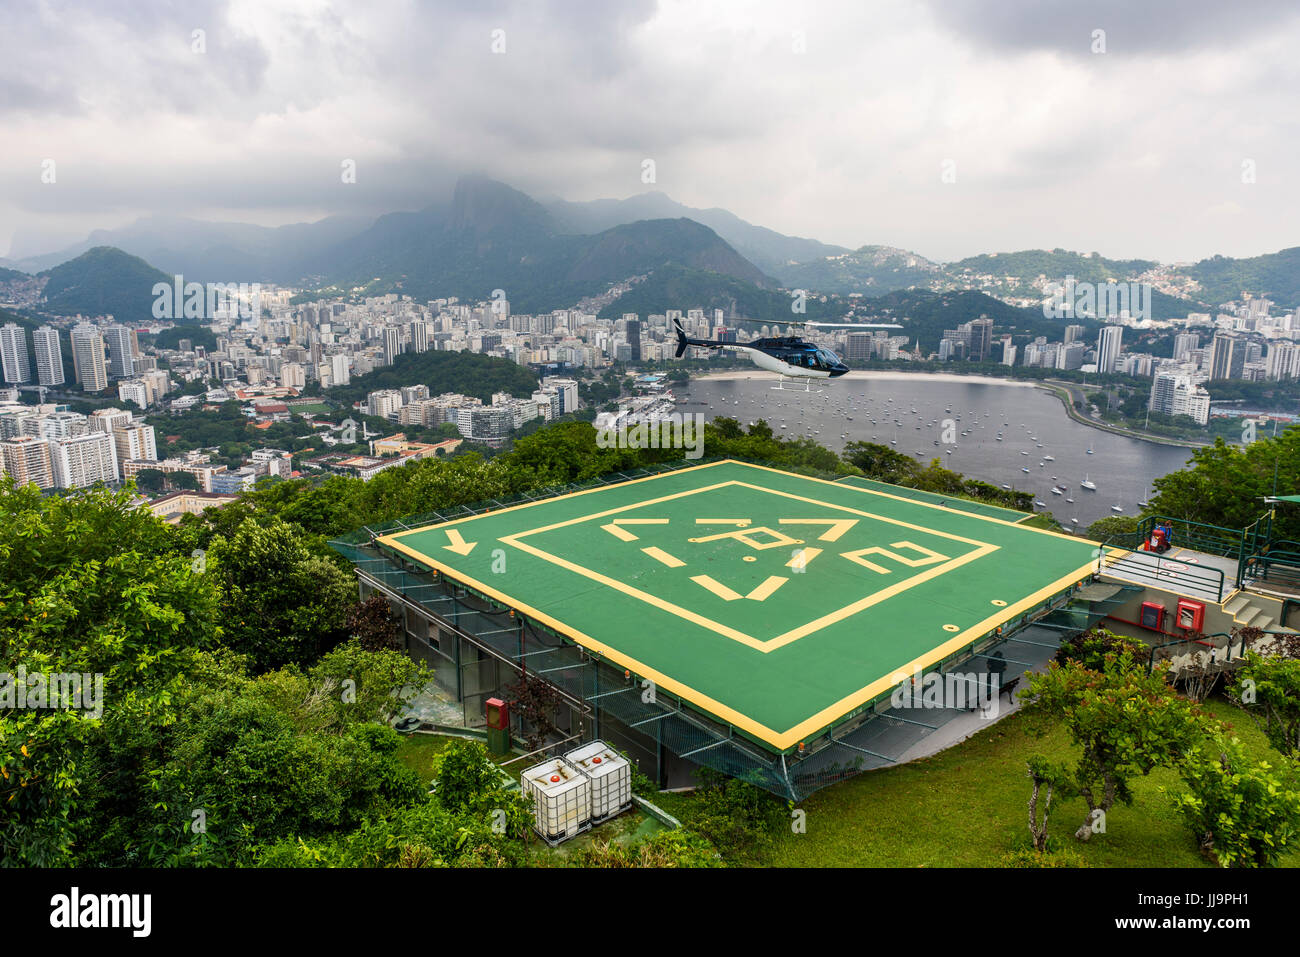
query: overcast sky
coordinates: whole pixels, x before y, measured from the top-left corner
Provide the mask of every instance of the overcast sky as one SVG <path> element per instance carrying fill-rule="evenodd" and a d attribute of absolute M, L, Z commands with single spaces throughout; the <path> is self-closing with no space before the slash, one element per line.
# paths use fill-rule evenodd
<path fill-rule="evenodd" d="M 945 261 L 980 252 L 1054 246 L 1176 261 L 1222 253 L 1244 257 L 1300 244 L 1300 110 L 1300 4 L 1283 0 L 1101 0 L 908 0 L 789 3 L 625 0 L 444 3 L 377 0 L 207 0 L 175 4 L 136 0 L 0 0 L 0 256 L 41 253 L 144 215 L 178 215 L 276 225 L 338 214 L 412 209 L 445 199 L 458 174 L 481 171 L 536 196 L 584 200 L 658 189 L 691 206 L 721 206 L 761 226 L 842 245 L 889 244 Z M 340 182 L 345 159 L 356 161 L 356 183 Z M 645 159 L 655 162 L 656 182 L 642 183 Z M 41 182 L 46 160 L 54 160 L 54 183 Z M 194 30 L 204 30 L 205 52 L 195 52 Z"/>

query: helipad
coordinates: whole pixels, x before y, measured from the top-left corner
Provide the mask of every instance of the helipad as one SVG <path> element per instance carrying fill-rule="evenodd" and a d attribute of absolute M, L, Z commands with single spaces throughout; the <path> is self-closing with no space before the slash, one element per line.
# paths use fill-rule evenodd
<path fill-rule="evenodd" d="M 727 460 L 386 536 L 379 542 L 510 607 L 773 749 L 787 750 L 837 723 L 897 685 L 899 674 L 936 664 L 1087 577 L 1093 569 L 1096 544 L 892 494 Z"/>

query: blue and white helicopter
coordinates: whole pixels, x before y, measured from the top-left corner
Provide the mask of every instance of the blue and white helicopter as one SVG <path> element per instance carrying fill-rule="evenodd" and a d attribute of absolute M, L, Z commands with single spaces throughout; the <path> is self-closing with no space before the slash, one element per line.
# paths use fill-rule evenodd
<path fill-rule="evenodd" d="M 677 340 L 676 358 L 681 358 L 690 347 L 744 351 L 759 368 L 777 373 L 781 376 L 775 389 L 782 390 L 782 382 L 787 378 L 806 381 L 805 391 L 811 391 L 811 380 L 836 378 L 849 371 L 849 367 L 833 351 L 820 347 L 797 336 L 765 337 L 742 343 L 691 338 L 687 336 L 679 318 L 673 317 Z M 798 327 L 869 329 L 902 329 L 900 324 L 826 323 L 808 321 L 787 324 Z"/>

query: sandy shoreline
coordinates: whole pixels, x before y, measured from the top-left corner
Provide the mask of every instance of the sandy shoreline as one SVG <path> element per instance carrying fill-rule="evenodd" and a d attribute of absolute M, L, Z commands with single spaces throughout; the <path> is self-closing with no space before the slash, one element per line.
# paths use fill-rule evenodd
<path fill-rule="evenodd" d="M 896 380 L 903 379 L 925 381 L 970 382 L 987 382 L 1019 387 L 1034 388 L 1040 386 L 1039 382 L 997 377 L 924 372 L 909 372 L 886 370 L 852 370 L 834 381 L 857 380 Z M 727 370 L 692 376 L 692 381 L 715 380 L 739 380 L 750 379 L 775 381 L 776 375 L 758 370 Z M 813 380 L 814 387 L 827 384 L 820 380 Z"/>

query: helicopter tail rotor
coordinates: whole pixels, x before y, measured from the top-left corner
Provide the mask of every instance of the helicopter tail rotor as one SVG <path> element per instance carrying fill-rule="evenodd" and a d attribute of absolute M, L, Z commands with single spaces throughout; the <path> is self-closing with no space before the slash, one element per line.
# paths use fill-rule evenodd
<path fill-rule="evenodd" d="M 688 346 L 688 340 L 681 322 L 679 318 L 674 317 L 673 322 L 675 327 L 677 338 L 677 345 L 675 354 L 675 358 L 679 359 L 686 353 Z"/>

